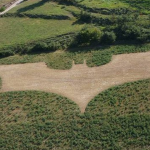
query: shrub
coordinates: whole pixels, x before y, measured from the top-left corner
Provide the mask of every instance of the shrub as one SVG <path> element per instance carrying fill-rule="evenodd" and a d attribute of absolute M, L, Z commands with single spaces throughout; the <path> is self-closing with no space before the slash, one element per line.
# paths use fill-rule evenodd
<path fill-rule="evenodd" d="M 33 47 L 32 52 L 40 52 L 47 51 L 48 45 L 47 44 L 43 42 L 40 42 L 38 43 Z"/>
<path fill-rule="evenodd" d="M 0 8 L 0 12 L 6 11 L 4 10 L 7 9 L 3 6 Z"/>
<path fill-rule="evenodd" d="M 79 16 L 79 20 L 84 22 L 88 23 L 92 21 L 92 17 L 90 13 L 82 11 L 81 12 Z"/>
<path fill-rule="evenodd" d="M 122 26 L 123 37 L 126 39 L 129 39 L 134 40 L 141 34 L 140 31 L 140 27 L 139 27 L 135 25 L 131 25 L 133 24 L 129 25 L 131 24 L 126 24 Z"/>
<path fill-rule="evenodd" d="M 101 42 L 105 44 L 113 44 L 116 40 L 116 36 L 114 32 L 112 31 L 110 32 L 104 32 L 104 33 L 101 39 Z"/>
<path fill-rule="evenodd" d="M 81 44 L 85 45 L 89 45 L 96 42 L 99 42 L 101 38 L 102 33 L 101 32 L 98 28 L 91 26 L 87 26 L 82 29 L 77 37 L 78 44 L 83 45 Z"/>
<path fill-rule="evenodd" d="M 59 4 L 72 5 L 75 3 L 75 0 L 55 0 L 55 1 L 61 3 Z"/>
<path fill-rule="evenodd" d="M 54 51 L 61 48 L 61 44 L 58 42 L 51 42 L 50 44 L 49 42 L 47 49 L 50 51 Z"/>
<path fill-rule="evenodd" d="M 14 55 L 14 52 L 10 50 L 6 50 L 8 51 L 5 50 L 4 51 L 0 51 L 0 58 L 6 57 L 9 56 Z"/>

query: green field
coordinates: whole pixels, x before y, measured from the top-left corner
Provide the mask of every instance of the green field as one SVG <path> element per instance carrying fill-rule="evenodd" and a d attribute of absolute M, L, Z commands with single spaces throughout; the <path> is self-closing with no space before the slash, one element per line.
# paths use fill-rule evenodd
<path fill-rule="evenodd" d="M 14 18 L 8 17 L 10 18 L 0 18 L 0 36 L 3 38 L 0 38 L 0 47 L 2 47 L 8 45 L 23 43 L 37 40 L 50 37 L 54 37 L 54 36 L 66 33 L 71 32 L 79 31 L 81 29 L 82 25 L 73 25 L 73 22 L 75 21 L 67 20 L 62 20 L 60 25 L 60 21 L 58 20 L 49 20 L 39 19 L 21 18 Z"/>
<path fill-rule="evenodd" d="M 111 150 L 113 149 L 117 150 L 122 149 L 148 149 L 150 142 L 149 137 L 150 139 L 150 104 L 149 100 L 150 94 L 149 88 L 150 80 L 145 80 L 132 83 L 129 83 L 112 88 L 105 91 L 96 96 L 87 106 L 85 114 L 81 114 L 77 105 L 66 98 L 54 94 L 34 91 L 0 93 L 0 128 L 1 126 L 0 135 L 0 145 L 1 149 L 62 149 L 69 150 L 73 149 L 75 150 L 79 149 L 83 150 L 88 149 L 92 150 L 95 149 Z"/>
<path fill-rule="evenodd" d="M 75 0 L 79 3 L 78 4 L 91 8 L 99 8 L 97 9 L 102 8 L 111 9 L 126 8 L 132 10 L 140 10 L 141 12 L 150 13 L 149 4 L 150 6 L 150 1 L 148 0 L 142 0 L 144 1 L 140 0 L 91 0 L 93 1 L 89 0 L 85 0 L 81 1 L 79 0 Z"/>
<path fill-rule="evenodd" d="M 129 7 L 129 5 L 120 1 L 121 0 L 91 0 L 93 1 L 88 0 L 84 0 L 80 2 L 79 0 L 79 4 L 89 7 L 94 8 L 107 8 L 111 9 L 121 7 Z"/>
<path fill-rule="evenodd" d="M 67 11 L 64 9 L 63 10 L 63 5 L 58 5 L 57 3 L 53 2 L 34 0 L 30 1 L 25 2 L 11 10 L 9 13 L 20 13 L 25 14 L 23 13 L 27 14 L 40 15 L 40 14 L 47 15 L 62 15 L 71 16 L 71 14 Z"/>

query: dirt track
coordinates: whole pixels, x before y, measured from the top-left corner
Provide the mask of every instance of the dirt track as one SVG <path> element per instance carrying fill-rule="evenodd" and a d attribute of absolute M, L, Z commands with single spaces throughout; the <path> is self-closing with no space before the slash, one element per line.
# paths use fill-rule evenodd
<path fill-rule="evenodd" d="M 2 79 L 2 87 L 1 92 L 11 91 L 34 90 L 38 90 L 56 93 L 65 96 L 69 98 L 78 104 L 82 112 L 84 112 L 87 105 L 90 100 L 99 93 L 104 90 L 115 85 L 123 84 L 123 83 L 137 80 L 142 79 L 150 78 L 150 52 L 145 52 L 147 53 L 126 54 L 114 56 L 111 62 L 103 66 L 90 68 L 85 65 L 87 64 L 79 65 L 73 65 L 72 69 L 68 70 L 58 70 L 50 69 L 43 63 L 20 64 L 14 65 L 0 65 L 0 76 Z"/>

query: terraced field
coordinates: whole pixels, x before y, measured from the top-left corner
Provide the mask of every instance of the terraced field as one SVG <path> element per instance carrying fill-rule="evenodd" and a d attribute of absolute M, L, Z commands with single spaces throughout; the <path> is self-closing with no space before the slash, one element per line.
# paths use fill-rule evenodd
<path fill-rule="evenodd" d="M 0 39 L 0 47 L 2 47 L 5 45 L 13 45 L 17 43 L 23 43 L 27 42 L 41 39 L 46 38 L 53 37 L 57 35 L 64 34 L 70 32 L 79 31 L 80 28 L 81 30 L 81 26 L 76 25 L 72 25 L 73 23 L 73 21 L 67 20 L 62 20 L 60 25 L 59 20 L 53 20 L 47 21 L 43 19 L 36 19 L 36 20 L 28 18 L 0 18 L 0 35 L 4 37 Z"/>
<path fill-rule="evenodd" d="M 0 121 L 0 149 L 5 150 L 31 150 L 98 150 L 150 150 L 150 144 L 150 60 L 150 17 L 149 0 L 83 0 L 29 0 L 21 3 L 0 17 Z M 0 0 L 0 6 L 4 1 Z"/>
<path fill-rule="evenodd" d="M 22 4 L 16 7 L 8 13 L 19 13 L 26 14 L 39 15 L 43 14 L 42 15 L 50 16 L 48 15 L 58 15 L 67 16 L 71 16 L 71 14 L 63 8 L 63 5 L 58 5 L 58 4 L 54 2 L 50 2 L 35 0 L 31 0 L 33 1 L 27 1 L 26 3 L 22 3 Z"/>

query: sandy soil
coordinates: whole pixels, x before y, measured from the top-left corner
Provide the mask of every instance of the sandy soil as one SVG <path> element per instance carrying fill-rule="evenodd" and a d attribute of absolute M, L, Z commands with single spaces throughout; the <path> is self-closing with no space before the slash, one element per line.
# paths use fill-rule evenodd
<path fill-rule="evenodd" d="M 84 112 L 87 105 L 92 98 L 102 91 L 107 89 L 110 87 L 117 85 L 122 84 L 126 82 L 137 81 L 135 80 L 150 78 L 150 51 L 145 53 L 127 54 L 118 55 L 114 56 L 111 62 L 103 66 L 90 68 L 85 65 L 87 64 L 77 65 L 73 65 L 72 69 L 68 70 L 60 70 L 50 69 L 43 63 L 37 63 L 10 65 L 0 65 L 0 76 L 2 79 L 2 88 L 0 92 L 12 91 L 33 90 L 37 90 L 56 93 L 67 97 L 77 103 L 81 110 L 81 112 Z"/>

